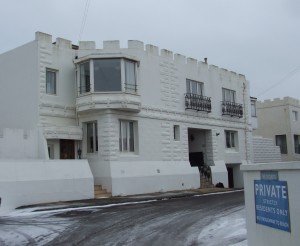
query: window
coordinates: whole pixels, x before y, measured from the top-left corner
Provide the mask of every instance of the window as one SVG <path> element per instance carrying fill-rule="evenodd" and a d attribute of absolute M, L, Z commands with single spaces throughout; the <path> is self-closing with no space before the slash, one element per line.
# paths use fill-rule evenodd
<path fill-rule="evenodd" d="M 57 72 L 54 70 L 47 69 L 46 72 L 46 93 L 49 94 L 55 95 L 56 93 L 56 76 Z"/>
<path fill-rule="evenodd" d="M 235 91 L 224 88 L 222 88 L 223 100 L 223 101 L 230 102 L 235 102 L 236 98 L 235 94 L 237 93 Z"/>
<path fill-rule="evenodd" d="M 136 80 L 135 63 L 135 62 L 129 60 L 125 60 L 125 89 L 127 90 L 136 92 L 137 88 Z"/>
<path fill-rule="evenodd" d="M 120 152 L 133 152 L 135 151 L 134 130 L 134 123 L 135 122 L 131 121 L 120 120 L 119 131 L 119 146 Z"/>
<path fill-rule="evenodd" d="M 93 59 L 94 69 L 94 91 L 97 92 L 117 91 L 121 91 L 121 60 L 119 59 L 95 59 L 94 61 Z"/>
<path fill-rule="evenodd" d="M 251 99 L 251 115 L 252 117 L 256 117 L 257 116 L 256 113 L 256 99 L 252 98 Z"/>
<path fill-rule="evenodd" d="M 179 125 L 175 125 L 173 126 L 174 140 L 179 141 L 180 139 L 180 126 Z"/>
<path fill-rule="evenodd" d="M 294 135 L 294 142 L 295 152 L 296 154 L 300 154 L 300 135 Z"/>
<path fill-rule="evenodd" d="M 226 144 L 226 148 L 236 148 L 237 146 L 237 132 L 235 131 L 225 131 L 225 138 Z"/>
<path fill-rule="evenodd" d="M 98 151 L 98 135 L 97 122 L 88 122 L 87 124 L 86 122 L 87 136 L 87 153 L 93 153 Z"/>
<path fill-rule="evenodd" d="M 276 142 L 276 146 L 279 146 L 280 148 L 281 154 L 287 154 L 287 146 L 286 135 L 276 135 L 275 138 Z"/>
<path fill-rule="evenodd" d="M 296 111 L 292 111 L 293 120 L 296 121 L 298 121 L 298 112 Z"/>
<path fill-rule="evenodd" d="M 188 79 L 186 79 L 186 89 L 187 93 L 195 94 L 203 96 L 204 94 L 204 90 L 203 92 L 204 87 L 204 83 L 195 81 Z"/>
<path fill-rule="evenodd" d="M 90 62 L 86 62 L 79 65 L 80 73 L 80 93 L 90 92 Z"/>

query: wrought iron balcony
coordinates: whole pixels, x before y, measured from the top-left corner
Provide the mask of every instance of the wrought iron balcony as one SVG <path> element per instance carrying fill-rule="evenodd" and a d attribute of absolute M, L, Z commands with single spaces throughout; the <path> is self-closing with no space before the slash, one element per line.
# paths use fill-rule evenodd
<path fill-rule="evenodd" d="M 244 105 L 233 102 L 227 101 L 222 101 L 222 115 L 228 115 L 232 117 L 236 117 L 240 118 L 243 117 L 243 106 Z"/>
<path fill-rule="evenodd" d="M 199 95 L 198 94 L 186 93 L 185 96 L 185 109 L 190 109 L 200 111 L 204 111 L 210 113 L 211 111 L 211 99 L 212 98 Z"/>

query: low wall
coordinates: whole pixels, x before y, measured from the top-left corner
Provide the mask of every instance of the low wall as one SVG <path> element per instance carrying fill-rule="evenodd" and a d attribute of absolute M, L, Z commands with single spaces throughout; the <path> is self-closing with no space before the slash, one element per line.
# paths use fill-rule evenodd
<path fill-rule="evenodd" d="M 0 213 L 10 210 L 23 205 L 72 200 L 76 200 L 92 198 L 94 197 L 94 180 L 87 160 L 22 160 L 2 159 L 0 162 L 0 196 L 1 198 Z"/>
<path fill-rule="evenodd" d="M 279 163 L 275 163 L 247 165 L 242 165 L 241 169 L 244 173 L 245 200 L 246 210 L 246 221 L 249 246 L 259 246 L 268 245 L 277 246 L 281 245 L 298 246 L 300 241 L 300 203 L 299 188 L 300 166 L 300 162 L 284 162 Z"/>
<path fill-rule="evenodd" d="M 183 161 L 171 162 L 167 161 L 161 162 L 152 162 L 143 161 L 139 162 L 111 162 L 110 164 L 112 181 L 112 196 L 122 195 L 139 194 L 155 192 L 190 189 L 200 187 L 200 175 L 197 167 L 191 167 L 189 163 Z"/>

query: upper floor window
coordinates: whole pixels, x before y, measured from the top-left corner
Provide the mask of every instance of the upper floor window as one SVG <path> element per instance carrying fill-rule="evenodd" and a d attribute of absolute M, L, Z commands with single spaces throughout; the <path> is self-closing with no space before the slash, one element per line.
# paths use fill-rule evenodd
<path fill-rule="evenodd" d="M 136 79 L 135 62 L 128 60 L 124 60 L 125 64 L 125 89 L 130 91 L 134 91 L 135 92 L 137 88 Z"/>
<path fill-rule="evenodd" d="M 222 88 L 222 93 L 223 101 L 230 102 L 235 102 L 236 100 L 236 92 L 233 90 L 228 89 L 224 88 Z"/>
<path fill-rule="evenodd" d="M 250 100 L 251 100 L 251 115 L 252 117 L 256 117 L 257 116 L 256 111 L 256 98 L 252 98 L 252 96 Z"/>
<path fill-rule="evenodd" d="M 87 62 L 83 63 L 79 65 L 80 69 L 80 93 L 86 92 L 90 92 L 91 83 L 93 86 L 93 92 L 121 92 L 124 87 L 126 91 L 135 92 L 137 91 L 136 72 L 136 62 L 127 59 L 113 58 L 109 59 L 93 59 Z"/>
<path fill-rule="evenodd" d="M 298 121 L 298 112 L 296 111 L 292 111 L 293 120 L 296 121 Z"/>
<path fill-rule="evenodd" d="M 80 93 L 90 92 L 90 63 L 88 62 L 86 62 L 79 65 L 80 75 L 80 82 L 79 80 L 80 86 Z"/>
<path fill-rule="evenodd" d="M 204 83 L 195 81 L 194 80 L 186 79 L 186 89 L 187 93 L 195 94 L 203 96 L 204 94 Z"/>
<path fill-rule="evenodd" d="M 46 93 L 49 94 L 55 95 L 56 94 L 56 90 L 57 84 L 56 86 L 57 80 L 56 82 L 57 71 L 49 69 L 46 69 Z"/>
<path fill-rule="evenodd" d="M 117 91 L 121 91 L 121 60 L 119 59 L 95 59 L 94 61 L 93 59 L 94 71 L 94 91 L 97 92 Z"/>

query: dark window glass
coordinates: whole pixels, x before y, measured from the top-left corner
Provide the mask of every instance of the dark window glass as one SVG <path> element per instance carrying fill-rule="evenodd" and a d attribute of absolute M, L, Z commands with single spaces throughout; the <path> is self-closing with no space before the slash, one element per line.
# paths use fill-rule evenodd
<path fill-rule="evenodd" d="M 115 91 L 121 91 L 121 64 L 120 59 L 98 59 L 93 61 L 94 65 L 94 91 L 96 92 Z"/>

